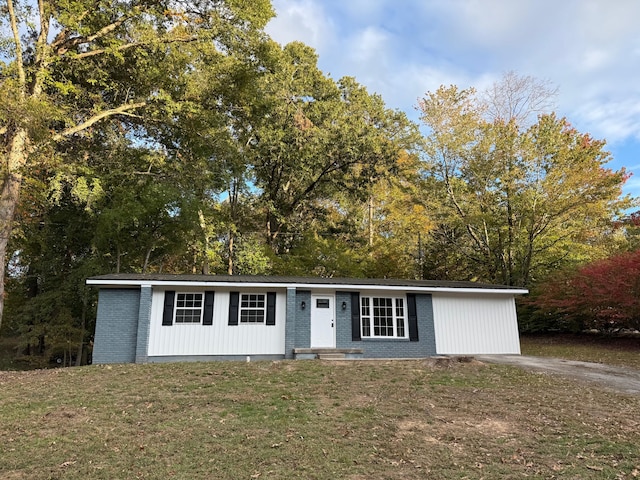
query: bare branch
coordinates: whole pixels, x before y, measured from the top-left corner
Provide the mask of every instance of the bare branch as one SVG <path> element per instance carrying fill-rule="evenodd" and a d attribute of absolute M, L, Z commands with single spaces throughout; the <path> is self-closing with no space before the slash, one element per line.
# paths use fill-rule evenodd
<path fill-rule="evenodd" d="M 58 48 L 67 41 L 69 40 L 69 36 L 71 33 L 68 29 L 64 29 L 57 34 L 50 46 L 53 51 L 57 51 Z M 87 17 L 91 11 L 91 9 L 87 9 L 78 16 L 76 20 L 79 24 L 83 21 L 85 17 Z"/>
<path fill-rule="evenodd" d="M 139 13 L 139 9 L 133 9 L 128 15 L 124 15 L 110 24 L 102 28 L 92 35 L 79 37 L 68 38 L 64 38 L 64 41 L 59 42 L 54 42 L 56 49 L 56 53 L 59 55 L 63 55 L 70 50 L 70 49 L 79 45 L 90 43 L 97 39 L 101 38 L 112 32 L 128 20 L 132 18 Z"/>
<path fill-rule="evenodd" d="M 80 53 L 72 57 L 74 59 L 81 59 L 103 54 L 108 50 L 103 48 Z M 135 43 L 131 43 L 118 46 L 115 50 L 118 51 L 124 51 L 128 49 L 142 45 L 142 43 L 136 42 Z"/>
<path fill-rule="evenodd" d="M 195 37 L 187 37 L 189 38 L 177 39 L 167 39 L 163 41 L 149 42 L 135 42 L 122 45 L 115 48 L 115 51 L 124 51 L 130 49 L 130 48 L 147 46 L 155 44 L 182 43 L 186 43 L 195 41 L 199 38 Z M 81 59 L 103 54 L 107 52 L 107 49 L 103 48 L 99 49 L 83 52 L 72 57 L 74 59 Z"/>
<path fill-rule="evenodd" d="M 73 127 L 68 128 L 53 136 L 53 141 L 57 141 L 80 132 L 88 128 L 99 121 L 110 116 L 120 115 L 135 116 L 128 111 L 143 107 L 148 104 L 146 102 L 125 104 L 118 107 L 100 112 L 91 117 L 85 121 Z"/>
<path fill-rule="evenodd" d="M 486 114 L 490 121 L 500 121 L 506 123 L 513 121 L 519 126 L 526 127 L 540 114 L 549 113 L 555 106 L 554 100 L 558 93 L 558 88 L 554 86 L 547 80 L 541 80 L 531 76 L 521 76 L 510 70 L 504 74 L 501 80 L 494 83 L 481 97 L 486 107 Z"/>

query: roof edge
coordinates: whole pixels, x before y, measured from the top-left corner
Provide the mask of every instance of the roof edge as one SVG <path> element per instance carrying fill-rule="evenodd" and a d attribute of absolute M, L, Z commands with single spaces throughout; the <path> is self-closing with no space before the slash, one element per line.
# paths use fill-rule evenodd
<path fill-rule="evenodd" d="M 209 287 L 214 285 L 222 287 L 277 288 L 288 288 L 292 287 L 309 289 L 358 290 L 369 290 L 410 291 L 432 293 L 484 293 L 522 295 L 529 293 L 527 289 L 500 285 L 480 284 L 474 285 L 474 282 L 430 281 L 392 279 L 367 279 L 317 278 L 238 276 L 232 279 L 228 276 L 192 276 L 170 275 L 165 276 L 132 274 L 113 274 L 91 277 L 86 280 L 87 285 L 110 287 L 125 286 L 131 287 L 172 285 L 184 287 Z"/>

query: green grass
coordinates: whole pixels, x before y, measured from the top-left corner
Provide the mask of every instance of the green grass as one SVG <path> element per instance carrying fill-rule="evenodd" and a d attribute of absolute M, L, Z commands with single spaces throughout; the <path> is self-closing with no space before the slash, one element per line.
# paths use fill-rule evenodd
<path fill-rule="evenodd" d="M 611 336 L 580 334 L 578 335 L 545 335 L 523 336 L 521 340 L 522 355 L 545 356 L 623 366 L 640 369 L 640 336 Z"/>
<path fill-rule="evenodd" d="M 355 362 L 286 361 L 245 363 L 224 362 L 212 363 L 99 366 L 25 372 L 0 372 L 0 479 L 112 479 L 116 478 L 175 479 L 384 479 L 576 478 L 584 479 L 633 478 L 640 474 L 640 398 L 616 394 L 563 379 L 499 365 L 418 361 L 386 362 Z"/>

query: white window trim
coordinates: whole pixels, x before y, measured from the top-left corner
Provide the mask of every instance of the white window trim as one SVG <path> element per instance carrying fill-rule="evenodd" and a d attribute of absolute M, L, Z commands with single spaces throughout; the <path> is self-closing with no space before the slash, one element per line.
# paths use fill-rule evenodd
<path fill-rule="evenodd" d="M 366 339 L 409 339 L 408 324 L 407 300 L 405 296 L 394 296 L 375 294 L 370 295 L 360 295 L 360 320 L 361 338 Z M 373 298 L 377 298 L 392 299 L 392 305 L 393 336 L 375 335 L 373 308 Z M 363 315 L 363 299 L 369 299 L 370 316 Z M 397 333 L 398 322 L 399 318 L 403 321 L 404 329 L 404 336 L 398 336 Z M 403 317 L 397 317 L 397 300 L 402 300 L 403 306 Z M 368 317 L 370 324 L 369 323 L 370 335 L 364 335 L 364 319 Z"/>
<path fill-rule="evenodd" d="M 184 291 L 186 292 L 176 292 L 175 296 L 173 318 L 173 325 L 202 325 L 203 321 L 204 309 L 204 292 Z M 199 322 L 181 322 L 177 321 L 177 314 L 178 310 L 196 309 L 195 308 L 183 307 L 178 307 L 178 299 L 180 295 L 199 295 L 201 300 L 200 307 L 199 306 L 200 311 Z"/>
<path fill-rule="evenodd" d="M 254 326 L 259 325 L 266 325 L 267 309 L 267 292 L 257 291 L 255 292 L 240 292 L 238 303 L 238 325 Z M 242 322 L 242 312 L 250 310 L 259 310 L 259 308 L 242 307 L 242 300 L 244 295 L 261 295 L 263 298 L 264 307 L 262 309 L 262 321 L 256 322 Z"/>

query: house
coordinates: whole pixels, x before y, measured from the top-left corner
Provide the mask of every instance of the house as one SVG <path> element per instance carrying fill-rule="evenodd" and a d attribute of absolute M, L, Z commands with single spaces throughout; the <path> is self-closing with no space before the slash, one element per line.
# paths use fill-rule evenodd
<path fill-rule="evenodd" d="M 86 283 L 100 288 L 93 356 L 93 363 L 138 363 L 195 360 L 199 361 L 231 359 L 240 360 L 344 357 L 349 358 L 418 358 L 436 355 L 519 354 L 520 349 L 514 296 L 528 293 L 524 289 L 470 282 L 253 276 L 134 274 L 108 274 L 89 278 Z"/>

